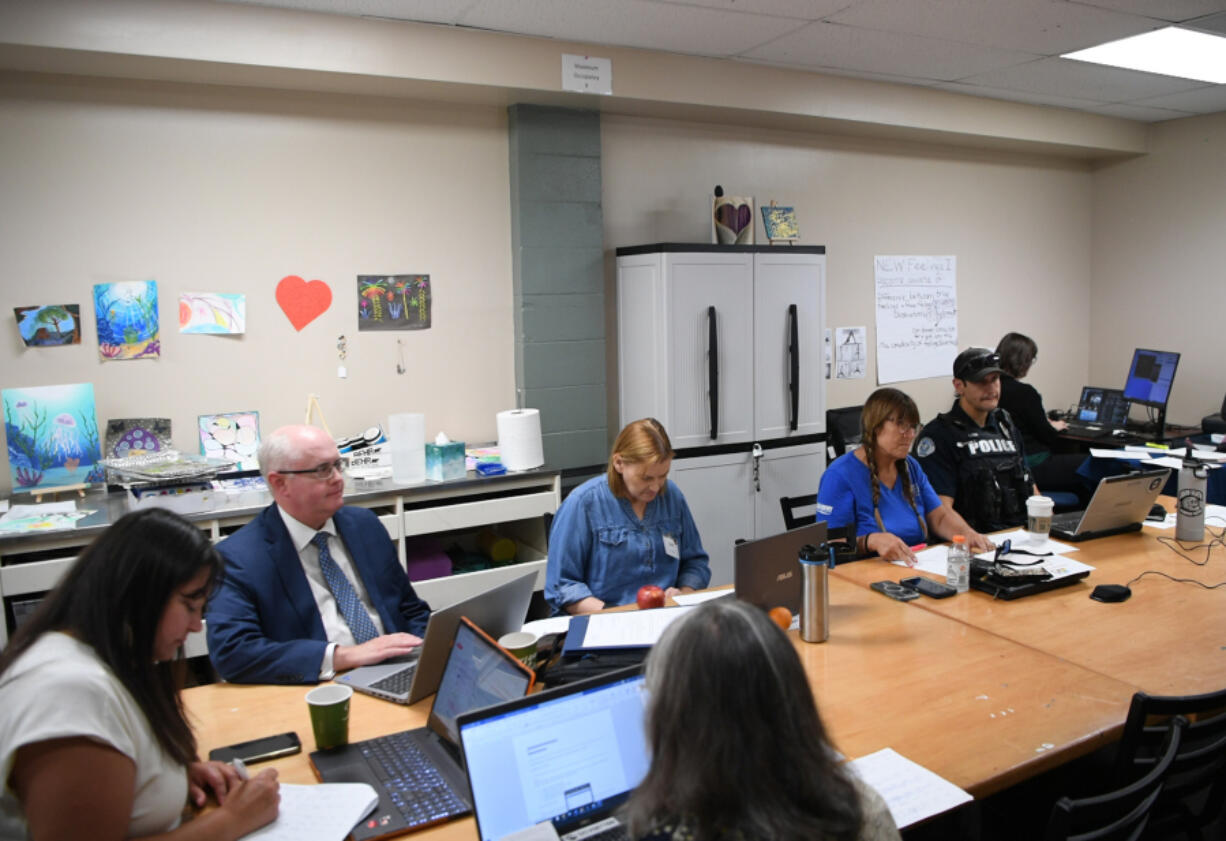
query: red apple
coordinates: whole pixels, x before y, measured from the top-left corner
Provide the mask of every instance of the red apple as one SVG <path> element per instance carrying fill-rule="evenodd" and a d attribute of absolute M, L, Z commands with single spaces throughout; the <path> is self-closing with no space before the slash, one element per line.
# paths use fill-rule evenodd
<path fill-rule="evenodd" d="M 665 602 L 665 592 L 659 586 L 652 584 L 642 586 L 638 591 L 636 597 L 636 602 L 639 609 L 647 609 L 663 607 Z"/>

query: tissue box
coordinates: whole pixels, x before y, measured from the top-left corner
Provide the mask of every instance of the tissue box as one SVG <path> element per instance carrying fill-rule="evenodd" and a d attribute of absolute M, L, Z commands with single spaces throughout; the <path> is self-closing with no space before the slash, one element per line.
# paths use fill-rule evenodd
<path fill-rule="evenodd" d="M 428 479 L 438 481 L 464 478 L 466 474 L 465 447 L 463 442 L 453 441 L 445 444 L 427 443 L 425 447 L 426 475 Z"/>

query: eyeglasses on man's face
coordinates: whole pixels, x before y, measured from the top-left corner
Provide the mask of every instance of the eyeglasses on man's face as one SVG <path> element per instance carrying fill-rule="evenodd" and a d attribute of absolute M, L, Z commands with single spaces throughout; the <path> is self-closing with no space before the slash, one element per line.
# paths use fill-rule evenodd
<path fill-rule="evenodd" d="M 334 472 L 342 474 L 348 469 L 349 461 L 343 457 L 331 462 L 326 462 L 311 468 L 292 470 L 280 470 L 270 471 L 284 475 L 298 475 L 317 480 L 327 480 L 331 478 Z"/>

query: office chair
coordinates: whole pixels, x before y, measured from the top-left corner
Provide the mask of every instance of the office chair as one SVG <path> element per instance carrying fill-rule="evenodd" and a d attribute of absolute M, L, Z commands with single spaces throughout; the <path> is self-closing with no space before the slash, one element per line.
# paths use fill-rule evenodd
<path fill-rule="evenodd" d="M 1202 420 L 1202 432 L 1207 435 L 1210 434 L 1219 434 L 1226 433 L 1226 398 L 1224 398 L 1220 412 L 1205 416 Z"/>
<path fill-rule="evenodd" d="M 1154 764 L 1144 776 L 1121 788 L 1101 795 L 1074 800 L 1067 797 L 1060 798 L 1053 806 L 1045 837 L 1046 841 L 1134 841 L 1143 837 L 1153 806 L 1161 794 L 1169 771 L 1177 756 L 1187 722 L 1182 716 L 1175 716 L 1165 730 L 1165 737 Z"/>
<path fill-rule="evenodd" d="M 1175 716 L 1187 718 L 1189 723 L 1183 734 L 1180 749 L 1168 774 L 1164 789 L 1153 809 L 1147 837 L 1163 838 L 1178 837 L 1197 839 L 1204 837 L 1206 827 L 1221 819 L 1226 805 L 1226 690 L 1191 696 L 1152 696 L 1140 691 L 1133 696 L 1116 757 L 1116 781 L 1122 783 L 1155 766 L 1167 723 Z"/>
<path fill-rule="evenodd" d="M 863 405 L 826 410 L 827 457 L 827 466 L 836 458 L 857 446 L 861 440 L 861 416 Z"/>

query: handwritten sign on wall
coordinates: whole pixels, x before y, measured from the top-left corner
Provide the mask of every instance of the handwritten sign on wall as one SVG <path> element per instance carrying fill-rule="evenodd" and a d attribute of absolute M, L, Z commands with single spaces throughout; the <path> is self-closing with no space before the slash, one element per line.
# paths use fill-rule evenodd
<path fill-rule="evenodd" d="M 958 349 L 957 326 L 956 256 L 875 256 L 877 364 L 879 384 L 940 376 L 951 377 L 951 366 Z"/>

